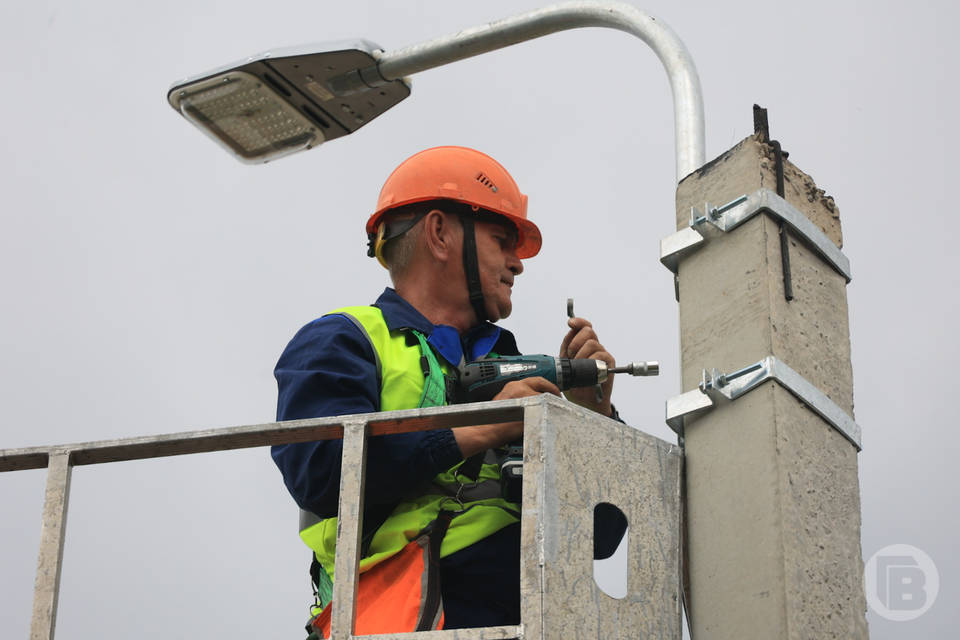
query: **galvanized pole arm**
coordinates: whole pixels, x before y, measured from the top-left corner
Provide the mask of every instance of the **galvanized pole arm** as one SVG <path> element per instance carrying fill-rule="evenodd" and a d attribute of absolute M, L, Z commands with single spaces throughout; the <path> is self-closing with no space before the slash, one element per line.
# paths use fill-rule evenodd
<path fill-rule="evenodd" d="M 568 2 L 539 9 L 415 45 L 382 54 L 376 69 L 385 81 L 392 81 L 426 70 L 557 32 L 582 27 L 605 27 L 627 32 L 641 39 L 653 49 L 665 67 L 672 89 L 674 103 L 677 182 L 705 164 L 705 144 L 703 100 L 699 79 L 693 60 L 684 44 L 671 28 L 661 21 L 628 4 L 616 2 Z M 360 72 L 368 85 L 371 79 L 369 74 Z"/>

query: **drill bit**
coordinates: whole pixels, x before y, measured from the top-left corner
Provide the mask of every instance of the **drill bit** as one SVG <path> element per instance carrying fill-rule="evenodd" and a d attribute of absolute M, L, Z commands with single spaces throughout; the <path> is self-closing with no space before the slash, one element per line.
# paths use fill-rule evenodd
<path fill-rule="evenodd" d="M 659 361 L 648 361 L 644 362 L 632 362 L 625 365 L 608 369 L 608 373 L 625 373 L 634 376 L 655 376 L 659 375 Z"/>

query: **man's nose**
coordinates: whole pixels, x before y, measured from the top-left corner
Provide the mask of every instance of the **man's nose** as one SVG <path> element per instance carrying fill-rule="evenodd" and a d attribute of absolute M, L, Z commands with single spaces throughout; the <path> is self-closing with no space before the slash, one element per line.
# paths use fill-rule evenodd
<path fill-rule="evenodd" d="M 507 264 L 508 269 L 515 275 L 519 275 L 523 272 L 524 268 L 522 261 L 518 258 L 515 251 L 510 251 Z"/>

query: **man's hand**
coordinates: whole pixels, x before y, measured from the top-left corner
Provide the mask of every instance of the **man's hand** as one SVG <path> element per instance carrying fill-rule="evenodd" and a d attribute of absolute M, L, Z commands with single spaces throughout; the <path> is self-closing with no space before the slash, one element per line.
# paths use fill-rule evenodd
<path fill-rule="evenodd" d="M 515 399 L 537 395 L 543 393 L 551 393 L 559 397 L 560 391 L 557 386 L 544 378 L 538 376 L 513 381 L 506 384 L 502 390 L 492 400 Z"/>
<path fill-rule="evenodd" d="M 566 358 L 587 358 L 605 361 L 610 368 L 616 366 L 614 357 L 608 353 L 600 342 L 590 322 L 583 318 L 575 317 L 568 320 L 569 331 L 561 342 L 559 356 Z M 612 415 L 611 398 L 613 382 L 612 374 L 601 386 L 603 394 L 603 401 L 598 403 L 596 399 L 596 391 L 594 387 L 589 387 L 570 389 L 564 392 L 565 397 L 572 402 L 606 416 Z"/>
<path fill-rule="evenodd" d="M 519 440 L 523 434 L 523 424 L 521 420 L 515 422 L 455 428 L 453 434 L 464 458 L 467 458 L 480 452 Z M 532 377 L 507 383 L 504 387 L 492 400 L 499 400 L 521 398 L 537 395 L 543 393 L 551 393 L 560 397 L 560 391 L 555 385 L 542 377 Z"/>

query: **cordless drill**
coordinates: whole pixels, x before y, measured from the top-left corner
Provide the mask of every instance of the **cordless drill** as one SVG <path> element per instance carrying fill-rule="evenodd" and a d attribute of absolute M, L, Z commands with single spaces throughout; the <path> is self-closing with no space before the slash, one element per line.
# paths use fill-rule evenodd
<path fill-rule="evenodd" d="M 612 373 L 624 373 L 634 376 L 654 376 L 659 374 L 659 363 L 655 361 L 647 362 L 634 362 L 622 367 L 609 368 L 605 361 L 590 359 L 569 359 L 540 354 L 536 355 L 504 356 L 494 359 L 482 359 L 467 364 L 461 369 L 456 397 L 456 403 L 474 402 L 491 400 L 508 382 L 540 376 L 554 384 L 562 391 L 574 388 L 596 385 L 605 381 Z"/>
<path fill-rule="evenodd" d="M 593 386 L 605 382 L 611 373 L 623 373 L 635 376 L 653 376 L 659 374 L 659 363 L 655 361 L 645 362 L 633 362 L 621 367 L 611 368 L 602 360 L 562 358 L 540 354 L 536 355 L 505 356 L 494 359 L 483 359 L 466 364 L 460 371 L 454 402 L 461 403 L 492 400 L 508 382 L 539 376 L 553 383 L 562 391 L 574 388 Z M 501 473 L 503 497 L 512 502 L 520 502 L 522 490 L 522 467 L 523 445 L 521 441 L 510 443 L 506 449 L 506 454 L 501 463 Z"/>

